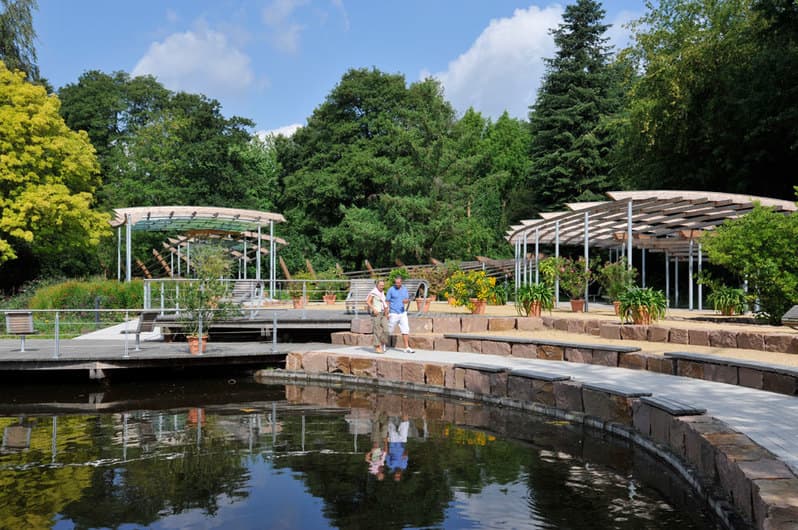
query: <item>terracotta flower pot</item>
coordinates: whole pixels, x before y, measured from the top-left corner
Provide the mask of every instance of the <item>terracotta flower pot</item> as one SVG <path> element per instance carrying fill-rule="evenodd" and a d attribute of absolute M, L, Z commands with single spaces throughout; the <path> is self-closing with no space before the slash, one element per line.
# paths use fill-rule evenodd
<path fill-rule="evenodd" d="M 529 303 L 528 312 L 528 317 L 541 317 L 541 312 L 542 306 L 540 301 L 533 301 Z"/>
<path fill-rule="evenodd" d="M 429 312 L 430 306 L 432 301 L 429 297 L 425 300 L 421 299 L 416 299 L 417 310 L 420 312 Z"/>
<path fill-rule="evenodd" d="M 632 315 L 632 320 L 635 325 L 650 325 L 652 322 L 652 318 L 647 308 L 645 307 L 634 308 Z"/>
<path fill-rule="evenodd" d="M 473 297 L 470 301 L 472 309 L 471 312 L 473 314 L 485 314 L 487 304 L 487 300 L 479 300 Z"/>
<path fill-rule="evenodd" d="M 334 294 L 324 294 L 323 297 L 324 302 L 329 305 L 335 304 L 336 300 L 336 295 Z"/>
<path fill-rule="evenodd" d="M 195 355 L 199 354 L 199 336 L 187 336 L 186 338 L 189 348 L 190 354 Z M 202 342 L 202 352 L 204 353 L 206 350 L 208 339 L 207 335 L 204 335 Z"/>
<path fill-rule="evenodd" d="M 301 296 L 297 298 L 292 298 L 292 302 L 294 310 L 295 309 L 300 309 L 304 307 L 304 300 Z"/>
<path fill-rule="evenodd" d="M 583 299 L 573 299 L 571 300 L 570 301 L 571 307 L 573 312 L 584 312 L 585 300 Z"/>
<path fill-rule="evenodd" d="M 614 313 L 616 316 L 620 316 L 620 306 L 621 302 L 617 300 L 615 300 L 614 302 L 613 300 Z"/>

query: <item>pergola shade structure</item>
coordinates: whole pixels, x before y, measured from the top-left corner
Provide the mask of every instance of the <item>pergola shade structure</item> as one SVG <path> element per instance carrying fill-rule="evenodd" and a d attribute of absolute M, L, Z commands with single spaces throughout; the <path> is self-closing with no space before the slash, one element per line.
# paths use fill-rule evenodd
<path fill-rule="evenodd" d="M 247 239 L 253 239 L 256 255 L 269 254 L 269 266 L 270 295 L 274 297 L 276 261 L 276 244 L 288 244 L 283 240 L 274 236 L 274 223 L 286 222 L 282 214 L 253 210 L 213 207 L 175 206 L 159 206 L 157 207 L 139 207 L 115 209 L 111 226 L 118 228 L 118 271 L 121 271 L 121 230 L 124 225 L 126 234 L 126 280 L 131 281 L 131 247 L 132 231 L 151 231 L 181 233 L 186 234 L 169 245 L 164 245 L 171 251 L 178 251 L 182 245 L 188 246 L 194 238 L 200 237 L 211 238 L 230 238 L 243 243 L 245 256 Z M 261 280 L 260 259 L 256 259 L 256 279 Z M 267 252 L 261 246 L 261 241 L 268 241 L 269 247 Z M 261 233 L 268 226 L 268 235 Z"/>
<path fill-rule="evenodd" d="M 554 245 L 557 256 L 561 245 L 584 246 L 585 258 L 589 258 L 589 248 L 618 249 L 619 253 L 625 254 L 631 268 L 633 248 L 640 249 L 642 282 L 645 286 L 645 261 L 646 251 L 666 253 L 666 292 L 669 291 L 669 265 L 672 260 L 678 266 L 679 261 L 689 261 L 689 308 L 693 309 L 693 258 L 697 254 L 698 271 L 701 270 L 703 259 L 699 237 L 704 231 L 712 230 L 727 220 L 740 217 L 750 212 L 757 203 L 780 212 L 788 213 L 796 211 L 796 204 L 790 201 L 745 195 L 699 191 L 650 190 L 646 191 L 607 191 L 608 201 L 566 204 L 566 211 L 541 213 L 538 219 L 523 220 L 508 230 L 507 239 L 516 249 L 516 286 L 530 281 L 533 269 L 537 277 L 538 246 L 542 244 Z M 527 256 L 530 244 L 537 248 L 531 261 Z M 699 284 L 699 307 L 702 301 Z M 678 283 L 678 269 L 674 268 L 676 276 Z M 678 289 L 675 298 L 678 305 Z"/>

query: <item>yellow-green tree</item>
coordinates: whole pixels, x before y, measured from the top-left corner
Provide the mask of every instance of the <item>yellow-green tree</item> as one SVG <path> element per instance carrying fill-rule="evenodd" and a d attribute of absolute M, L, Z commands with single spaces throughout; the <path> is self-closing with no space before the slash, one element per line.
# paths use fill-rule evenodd
<path fill-rule="evenodd" d="M 99 169 L 94 150 L 86 133 L 71 131 L 59 114 L 59 99 L 54 95 L 48 95 L 43 87 L 26 82 L 24 72 L 11 72 L 0 60 L 0 271 L 3 263 L 16 258 L 21 247 L 28 246 L 31 254 L 43 261 L 90 250 L 98 245 L 102 236 L 110 233 L 107 215 L 93 209 L 95 188 L 100 184 Z"/>

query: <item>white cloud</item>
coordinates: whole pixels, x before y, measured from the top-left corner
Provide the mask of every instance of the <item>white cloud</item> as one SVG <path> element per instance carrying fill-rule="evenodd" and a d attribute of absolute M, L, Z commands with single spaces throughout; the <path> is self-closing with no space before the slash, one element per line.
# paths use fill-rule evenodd
<path fill-rule="evenodd" d="M 446 71 L 432 74 L 443 83 L 446 96 L 461 113 L 471 106 L 486 115 L 496 118 L 506 109 L 514 117 L 527 118 L 528 106 L 534 102 L 539 84 L 545 70 L 544 58 L 554 56 L 555 48 L 549 29 L 554 28 L 561 22 L 562 6 L 552 5 L 542 9 L 536 6 L 516 10 L 510 18 L 493 19 L 468 50 L 450 63 Z"/>
<path fill-rule="evenodd" d="M 271 40 L 273 45 L 279 50 L 290 53 L 295 53 L 299 47 L 300 34 L 306 28 L 302 25 L 292 22 L 291 18 L 294 12 L 300 7 L 308 3 L 309 0 L 273 0 L 270 4 L 265 7 L 262 12 L 262 16 L 264 23 L 271 29 Z"/>
<path fill-rule="evenodd" d="M 343 0 L 331 0 L 332 5 L 339 11 L 343 19 L 344 27 L 345 31 L 349 31 L 350 27 L 350 21 L 347 10 L 344 5 Z"/>
<path fill-rule="evenodd" d="M 609 39 L 609 44 L 614 46 L 616 52 L 626 47 L 631 44 L 631 31 L 623 26 L 630 22 L 637 19 L 642 15 L 641 13 L 624 10 L 618 13 L 610 23 L 611 25 L 606 34 Z"/>
<path fill-rule="evenodd" d="M 161 42 L 153 42 L 147 52 L 133 68 L 132 76 L 152 74 L 167 88 L 177 91 L 199 92 L 216 98 L 243 93 L 252 86 L 255 80 L 249 57 L 232 45 L 224 34 L 204 28 L 198 30 L 171 34 Z"/>
<path fill-rule="evenodd" d="M 289 137 L 293 135 L 302 125 L 300 124 L 291 124 L 289 125 L 283 126 L 276 129 L 268 130 L 263 130 L 256 132 L 257 136 L 264 140 L 268 139 L 268 137 L 275 137 L 279 135 L 283 135 Z"/>

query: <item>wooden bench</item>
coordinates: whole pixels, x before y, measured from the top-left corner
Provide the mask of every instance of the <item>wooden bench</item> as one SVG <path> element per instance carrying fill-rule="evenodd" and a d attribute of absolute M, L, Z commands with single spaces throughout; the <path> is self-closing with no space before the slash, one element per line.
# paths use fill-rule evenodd
<path fill-rule="evenodd" d="M 7 334 L 20 336 L 21 339 L 20 352 L 25 352 L 25 340 L 27 335 L 36 333 L 33 326 L 33 311 L 6 311 L 6 330 Z"/>
<path fill-rule="evenodd" d="M 140 335 L 144 332 L 153 332 L 155 328 L 156 320 L 159 314 L 159 311 L 143 311 L 139 316 L 137 327 L 135 332 L 136 336 L 135 345 L 135 351 L 141 351 L 140 344 Z"/>
<path fill-rule="evenodd" d="M 794 367 L 757 361 L 730 358 L 713 355 L 688 352 L 666 352 L 663 357 L 676 360 L 676 375 L 690 377 L 723 383 L 744 386 L 789 395 L 798 395 L 798 368 Z"/>
<path fill-rule="evenodd" d="M 262 298 L 263 292 L 263 281 L 259 280 L 236 280 L 230 293 L 228 299 L 232 302 L 241 305 L 248 302 Z"/>
<path fill-rule="evenodd" d="M 346 313 L 358 313 L 360 308 L 367 312 L 365 305 L 368 294 L 374 287 L 377 281 L 370 279 L 351 279 L 349 291 L 345 300 Z M 429 287 L 426 280 L 416 279 L 408 279 L 403 281 L 403 286 L 407 289 L 410 303 L 418 297 L 419 292 L 423 293 L 421 296 L 422 300 L 426 301 Z M 386 293 L 390 287 L 386 285 Z"/>
<path fill-rule="evenodd" d="M 798 329 L 798 305 L 795 305 L 783 315 L 781 320 L 783 325 L 789 326 L 793 328 Z"/>

